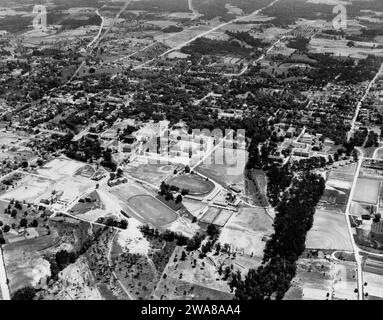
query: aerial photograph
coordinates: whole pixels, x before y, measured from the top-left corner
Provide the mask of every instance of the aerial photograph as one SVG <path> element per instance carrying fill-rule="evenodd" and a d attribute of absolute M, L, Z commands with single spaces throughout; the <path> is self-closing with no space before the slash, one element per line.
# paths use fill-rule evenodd
<path fill-rule="evenodd" d="M 156 309 L 155 303 L 183 301 L 199 308 L 188 313 L 240 316 L 240 302 L 247 300 L 383 300 L 383 0 L 0 0 L 0 300 L 133 300 L 147 303 L 141 314 L 165 314 L 176 317 L 177 309 Z"/>

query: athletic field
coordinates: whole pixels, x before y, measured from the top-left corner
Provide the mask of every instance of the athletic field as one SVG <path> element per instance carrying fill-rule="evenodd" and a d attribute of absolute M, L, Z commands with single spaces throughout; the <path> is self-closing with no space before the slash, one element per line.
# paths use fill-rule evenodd
<path fill-rule="evenodd" d="M 128 202 L 131 207 L 135 211 L 147 221 L 156 226 L 162 226 L 170 223 L 176 220 L 178 216 L 175 212 L 161 202 L 150 195 L 137 195 L 129 198 Z"/>
<path fill-rule="evenodd" d="M 194 195 L 204 195 L 209 193 L 213 190 L 215 186 L 213 182 L 209 181 L 206 180 L 197 175 L 194 175 L 190 174 L 188 175 L 181 175 L 170 179 L 167 183 L 178 187 L 181 189 L 187 189 L 189 190 L 189 194 Z"/>

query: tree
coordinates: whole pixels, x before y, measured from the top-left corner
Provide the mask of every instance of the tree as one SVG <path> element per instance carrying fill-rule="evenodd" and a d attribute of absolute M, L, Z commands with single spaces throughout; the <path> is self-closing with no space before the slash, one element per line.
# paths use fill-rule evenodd
<path fill-rule="evenodd" d="M 24 218 L 20 220 L 20 227 L 25 227 L 23 228 L 27 227 L 27 219 Z"/>
<path fill-rule="evenodd" d="M 124 218 L 123 220 L 121 220 L 120 224 L 120 228 L 125 229 L 127 229 L 128 223 Z"/>
<path fill-rule="evenodd" d="M 9 232 L 10 230 L 10 226 L 8 225 L 4 225 L 3 230 L 5 233 Z"/>
<path fill-rule="evenodd" d="M 35 298 L 36 290 L 32 287 L 28 286 L 20 289 L 15 292 L 12 297 L 12 300 L 33 300 L 34 296 Z"/>
<path fill-rule="evenodd" d="M 374 223 L 378 223 L 379 222 L 381 218 L 381 214 L 379 213 L 378 213 L 374 215 L 373 223 L 374 221 Z"/>
<path fill-rule="evenodd" d="M 220 233 L 220 232 L 219 228 L 215 225 L 214 224 L 210 224 L 207 228 L 207 234 L 212 238 L 217 238 Z"/>
<path fill-rule="evenodd" d="M 38 221 L 36 219 L 32 219 L 34 220 L 31 222 L 31 227 L 36 228 L 38 225 Z"/>
<path fill-rule="evenodd" d="M 17 210 L 16 209 L 12 209 L 11 213 L 11 217 L 14 218 L 16 218 L 17 214 Z"/>
<path fill-rule="evenodd" d="M 177 195 L 175 202 L 176 204 L 181 203 L 183 199 L 181 195 Z"/>
<path fill-rule="evenodd" d="M 180 260 L 184 261 L 186 258 L 186 252 L 184 251 L 182 251 L 181 258 Z"/>
<path fill-rule="evenodd" d="M 189 165 L 186 165 L 185 168 L 185 173 L 190 173 L 190 169 Z"/>
<path fill-rule="evenodd" d="M 231 268 L 228 266 L 226 266 L 224 270 L 224 276 L 223 280 L 227 280 L 229 277 L 231 273 Z"/>

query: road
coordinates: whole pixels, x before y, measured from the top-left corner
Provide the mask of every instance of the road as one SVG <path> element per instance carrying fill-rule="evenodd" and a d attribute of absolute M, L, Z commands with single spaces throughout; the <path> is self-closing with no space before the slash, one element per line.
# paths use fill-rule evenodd
<path fill-rule="evenodd" d="M 358 161 L 357 169 L 355 174 L 352 186 L 350 192 L 345 213 L 345 217 L 350 238 L 353 248 L 355 259 L 357 263 L 357 277 L 358 285 L 357 283 L 358 291 L 358 300 L 364 300 L 363 287 L 362 261 L 360 253 L 361 251 L 357 245 L 356 245 L 352 230 L 350 218 L 350 209 L 356 185 L 363 159 L 364 154 L 362 148 L 357 150 L 362 153 Z"/>
<path fill-rule="evenodd" d="M 349 142 L 351 138 L 355 128 L 355 124 L 357 119 L 359 115 L 359 113 L 363 103 L 368 96 L 369 92 L 370 94 L 371 89 L 383 71 L 383 63 L 382 63 L 379 70 L 378 71 L 375 76 L 370 82 L 364 94 L 359 101 L 357 105 L 354 117 L 352 120 L 351 125 L 350 131 L 348 133 L 347 137 L 347 141 Z"/>
<path fill-rule="evenodd" d="M 133 70 L 139 69 L 156 60 L 157 59 L 167 55 L 172 52 L 175 51 L 182 49 L 185 46 L 189 44 L 202 37 L 209 35 L 209 34 L 229 25 L 240 21 L 245 20 L 255 15 L 256 15 L 263 10 L 272 6 L 276 3 L 280 1 L 281 0 L 275 0 L 268 5 L 264 7 L 259 9 L 248 15 L 239 17 L 230 21 L 220 24 L 207 31 L 203 32 L 196 36 L 186 41 L 181 44 L 174 47 L 168 50 L 161 54 L 157 57 L 147 61 L 133 68 Z"/>
<path fill-rule="evenodd" d="M 255 59 L 255 63 L 262 61 L 275 47 L 277 45 L 283 40 L 285 39 L 285 36 L 282 36 L 281 38 L 276 41 L 268 48 L 266 52 L 261 55 L 256 61 Z M 235 74 L 224 74 L 224 76 L 233 77 L 239 77 L 243 75 L 249 68 L 249 64 L 247 64 L 239 73 Z"/>
<path fill-rule="evenodd" d="M 116 22 L 121 14 L 124 12 L 132 0 L 127 0 L 122 8 L 117 14 L 114 18 L 112 22 L 103 35 L 102 32 L 103 28 L 104 30 L 105 19 L 100 15 L 99 11 L 102 7 L 106 6 L 105 5 L 98 9 L 97 9 L 96 13 L 101 17 L 102 21 L 99 31 L 96 35 L 94 39 L 88 44 L 87 49 L 87 56 L 91 54 L 92 54 L 93 50 L 98 47 L 99 44 L 105 37 L 109 32 Z M 86 56 L 85 58 L 72 76 L 68 81 L 67 84 L 71 82 L 77 76 L 80 71 L 86 64 Z M 89 53 L 88 51 L 89 48 Z"/>
<path fill-rule="evenodd" d="M 100 14 L 99 10 L 103 8 L 105 5 L 100 8 L 96 10 L 96 14 L 102 19 L 101 24 L 98 32 L 93 39 L 87 46 L 87 49 L 92 47 L 95 42 L 100 38 L 102 31 L 105 25 L 105 18 Z"/>

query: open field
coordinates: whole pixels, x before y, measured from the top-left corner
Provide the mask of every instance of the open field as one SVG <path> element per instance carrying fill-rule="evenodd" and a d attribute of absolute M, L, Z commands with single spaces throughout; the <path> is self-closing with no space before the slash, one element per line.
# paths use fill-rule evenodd
<path fill-rule="evenodd" d="M 232 211 L 218 208 L 214 207 L 210 207 L 200 220 L 200 222 L 206 223 L 209 224 L 214 224 L 220 227 L 223 227 L 227 222 L 229 220 L 233 213 Z"/>
<path fill-rule="evenodd" d="M 18 135 L 11 133 L 6 133 L 2 132 L 0 135 L 0 146 L 4 145 L 10 147 L 16 143 L 24 140 L 26 141 L 25 137 L 21 137 Z"/>
<path fill-rule="evenodd" d="M 330 261 L 325 259 L 317 258 L 310 259 L 304 258 L 298 259 L 297 267 L 297 271 L 290 288 L 285 295 L 284 300 L 325 300 L 338 299 L 357 300 L 357 294 L 353 290 L 357 287 L 356 278 L 356 264 L 349 261 Z"/>
<path fill-rule="evenodd" d="M 263 256 L 263 251 L 265 244 L 265 236 L 273 234 L 272 219 L 267 214 L 265 209 L 261 208 L 255 208 L 241 207 L 238 213 L 234 213 L 231 218 L 222 230 L 218 241 L 223 244 L 228 243 L 231 247 L 231 251 L 238 251 L 249 255 L 253 254 L 255 256 Z"/>
<path fill-rule="evenodd" d="M 350 237 L 347 229 L 347 225 L 344 214 L 338 211 L 331 210 L 317 209 L 314 215 L 314 222 L 312 227 L 307 234 L 306 243 L 306 248 L 319 249 L 350 250 L 353 249 Z"/>
<path fill-rule="evenodd" d="M 383 49 L 377 49 L 372 47 L 375 45 L 380 45 L 377 43 L 366 43 L 356 42 L 355 47 L 351 47 L 347 46 L 348 40 L 338 40 L 325 39 L 313 38 L 310 42 L 309 47 L 311 52 L 322 53 L 332 53 L 336 56 L 350 56 L 357 59 L 363 59 L 372 54 L 379 56 L 383 56 Z"/>
<path fill-rule="evenodd" d="M 58 158 L 52 161 L 37 170 L 38 175 L 26 173 L 22 179 L 18 184 L 18 186 L 10 190 L 1 196 L 1 199 L 8 200 L 13 198 L 17 200 L 30 202 L 39 203 L 41 199 L 47 199 L 51 197 L 53 191 L 59 192 L 62 191 L 62 195 L 59 200 L 67 202 L 96 185 L 96 182 L 75 173 L 80 169 L 84 167 L 83 163 L 67 159 Z"/>
<path fill-rule="evenodd" d="M 170 260 L 164 271 L 166 275 L 166 280 L 162 277 L 155 291 L 155 298 L 167 300 L 182 299 L 222 299 L 226 300 L 234 298 L 230 293 L 230 289 L 226 281 L 222 280 L 217 271 L 216 267 L 210 260 L 206 258 L 202 260 L 198 258 L 198 252 L 192 252 L 188 253 L 184 261 L 180 260 L 183 247 L 176 247 Z M 194 267 L 194 260 L 196 264 Z"/>
<path fill-rule="evenodd" d="M 29 174 L 24 174 L 22 178 L 18 183 L 18 184 L 15 188 L 11 189 L 1 196 L 0 199 L 4 200 L 8 200 L 15 199 L 20 201 L 33 202 L 37 203 L 45 196 L 48 198 L 51 194 L 53 187 L 54 182 L 46 178 L 28 175 Z"/>
<path fill-rule="evenodd" d="M 235 150 L 226 148 L 218 148 L 215 152 L 200 165 L 195 169 L 200 173 L 224 185 L 240 184 L 244 184 L 244 169 L 248 158 L 247 151 L 239 149 Z"/>
<path fill-rule="evenodd" d="M 58 244 L 58 239 L 53 233 L 51 235 L 20 241 L 4 246 L 4 261 L 9 282 L 11 293 L 25 286 L 29 285 L 36 286 L 39 282 L 41 280 L 50 275 L 50 266 L 48 261 L 44 259 L 43 254 L 44 250 L 48 249 Z"/>
<path fill-rule="evenodd" d="M 177 214 L 161 202 L 155 198 L 149 195 L 137 195 L 132 197 L 128 201 L 129 205 L 136 211 L 147 221 L 157 226 L 162 226 L 171 223 L 177 219 Z"/>
<path fill-rule="evenodd" d="M 157 186 L 174 172 L 174 170 L 179 167 L 175 165 L 153 164 L 149 164 L 141 163 L 138 161 L 130 163 L 125 166 L 124 171 L 133 177 L 147 182 Z"/>
<path fill-rule="evenodd" d="M 359 178 L 356 183 L 356 186 L 354 195 L 353 200 L 356 201 L 366 203 L 374 204 L 378 203 L 380 186 L 381 182 L 378 180 Z"/>
<path fill-rule="evenodd" d="M 370 300 L 383 300 L 383 275 L 370 272 L 363 271 L 363 281 L 368 283 L 364 290 L 365 293 L 369 293 L 367 299 Z"/>
<path fill-rule="evenodd" d="M 182 191 L 182 189 L 186 189 L 189 190 L 189 194 L 192 195 L 204 195 L 209 193 L 214 189 L 215 185 L 210 181 L 208 181 L 197 175 L 187 174 L 189 175 L 180 175 L 172 178 L 167 181 L 168 185 L 173 185 L 179 187 Z"/>
<path fill-rule="evenodd" d="M 194 216 L 198 216 L 201 212 L 206 206 L 206 204 L 202 203 L 203 202 L 197 200 L 189 199 L 185 197 L 182 202 L 183 204 L 190 213 Z"/>
<path fill-rule="evenodd" d="M 83 201 L 77 203 L 72 207 L 70 211 L 75 215 L 84 214 L 90 211 L 97 209 L 101 209 L 105 208 L 105 207 L 101 201 L 100 195 L 99 194 L 97 190 L 95 190 L 90 193 L 81 199 Z"/>

